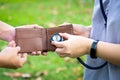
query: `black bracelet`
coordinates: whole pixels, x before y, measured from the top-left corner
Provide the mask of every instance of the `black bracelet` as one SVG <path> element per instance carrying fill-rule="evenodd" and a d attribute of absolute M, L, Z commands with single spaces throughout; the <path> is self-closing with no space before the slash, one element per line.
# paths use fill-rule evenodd
<path fill-rule="evenodd" d="M 98 41 L 93 41 L 93 42 L 90 49 L 90 57 L 96 59 L 97 58 L 96 53 L 97 43 L 100 41 L 96 40 Z"/>

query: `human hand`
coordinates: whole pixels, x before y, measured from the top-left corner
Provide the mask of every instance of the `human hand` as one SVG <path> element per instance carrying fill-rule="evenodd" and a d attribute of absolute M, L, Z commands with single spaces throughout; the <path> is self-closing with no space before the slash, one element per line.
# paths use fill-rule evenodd
<path fill-rule="evenodd" d="M 0 21 L 0 39 L 4 40 L 8 42 L 13 41 L 11 40 L 15 40 L 15 28 L 12 26 L 4 22 Z M 30 25 L 25 25 L 19 26 L 17 27 L 27 28 L 25 27 L 30 28 L 36 28 L 41 27 L 41 28 L 43 27 L 36 24 L 32 24 Z"/>
<path fill-rule="evenodd" d="M 27 58 L 27 53 L 22 54 L 18 54 L 19 50 L 20 52 L 20 47 L 14 47 L 16 46 L 14 41 L 12 41 L 9 43 L 9 47 L 7 47 L 1 51 L 0 56 L 0 67 L 6 68 L 10 68 L 15 69 L 22 67 L 25 62 L 26 62 Z"/>
<path fill-rule="evenodd" d="M 89 26 L 86 27 L 86 26 L 79 24 L 72 24 L 73 26 L 73 33 L 74 35 L 78 35 L 86 37 L 89 37 L 90 35 L 91 27 Z M 63 23 L 62 25 L 71 24 L 69 23 Z"/>
<path fill-rule="evenodd" d="M 42 28 L 44 27 L 37 24 L 27 24 L 29 25 L 24 25 L 18 26 L 15 28 Z"/>
<path fill-rule="evenodd" d="M 57 47 L 55 51 L 56 52 L 57 52 L 60 57 L 70 57 L 75 58 L 79 57 L 88 53 L 90 49 L 90 47 L 93 41 L 92 39 L 89 39 L 85 37 L 72 35 L 65 33 L 60 33 L 61 36 L 66 39 L 65 41 L 61 42 L 53 42 L 51 43 Z"/>
<path fill-rule="evenodd" d="M 88 38 L 90 35 L 91 27 L 86 27 L 82 25 L 78 24 L 73 24 L 73 33 L 74 35 L 78 35 L 83 36 Z"/>

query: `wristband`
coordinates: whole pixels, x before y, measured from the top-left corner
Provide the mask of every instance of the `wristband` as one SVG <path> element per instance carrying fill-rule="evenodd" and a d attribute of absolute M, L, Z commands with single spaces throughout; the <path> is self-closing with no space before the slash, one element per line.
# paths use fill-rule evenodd
<path fill-rule="evenodd" d="M 96 53 L 97 43 L 100 41 L 96 40 L 98 41 L 93 41 L 93 42 L 90 49 L 90 57 L 94 59 L 96 59 L 97 58 Z"/>

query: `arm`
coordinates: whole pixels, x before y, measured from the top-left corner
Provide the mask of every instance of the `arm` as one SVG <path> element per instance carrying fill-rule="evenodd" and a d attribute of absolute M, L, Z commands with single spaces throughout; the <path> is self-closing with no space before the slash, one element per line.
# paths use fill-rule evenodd
<path fill-rule="evenodd" d="M 120 44 L 115 44 L 104 42 L 102 42 L 100 41 L 97 46 L 97 56 L 104 59 L 104 60 L 108 60 L 107 61 L 116 65 L 120 66 L 120 62 L 119 64 L 120 60 Z M 85 28 L 83 25 L 73 24 L 74 28 L 74 34 L 80 35 L 83 36 L 87 36 L 87 38 L 91 30 L 91 27 L 89 27 Z M 81 33 L 82 31 L 82 35 Z"/>
<path fill-rule="evenodd" d="M 0 38 L 1 40 L 5 40 L 5 41 L 9 42 L 15 39 L 15 28 L 14 27 L 10 25 L 5 23 L 5 22 L 0 21 Z M 26 28 L 31 28 L 35 27 L 35 28 L 39 27 L 43 27 L 36 24 L 31 24 L 33 25 L 27 25 L 17 26 L 20 27 L 24 27 L 22 28 L 28 27 Z M 37 55 L 35 54 L 39 54 L 48 55 L 45 53 L 41 53 L 41 51 L 37 51 L 37 53 L 35 52 L 31 53 L 33 54 Z"/>
<path fill-rule="evenodd" d="M 1 21 L 0 22 L 0 39 L 4 40 L 10 42 L 8 41 L 14 40 L 15 32 L 15 31 L 14 27 L 5 23 Z"/>
<path fill-rule="evenodd" d="M 58 56 L 64 57 L 68 56 L 69 57 L 76 58 L 80 56 L 86 55 L 86 54 L 90 53 L 91 44 L 92 44 L 94 40 L 92 39 L 80 36 L 71 35 L 64 33 L 59 35 L 61 35 L 61 36 L 67 39 L 68 39 L 68 40 L 61 42 L 53 42 L 51 43 L 57 47 L 56 52 L 60 55 Z M 99 41 L 97 45 L 97 57 L 99 57 L 115 65 L 120 66 L 120 44 L 114 44 L 105 42 Z"/>
<path fill-rule="evenodd" d="M 97 45 L 97 56 L 104 59 L 105 60 L 113 64 L 120 66 L 120 44 L 114 44 L 105 42 L 101 42 L 101 40 Z"/>

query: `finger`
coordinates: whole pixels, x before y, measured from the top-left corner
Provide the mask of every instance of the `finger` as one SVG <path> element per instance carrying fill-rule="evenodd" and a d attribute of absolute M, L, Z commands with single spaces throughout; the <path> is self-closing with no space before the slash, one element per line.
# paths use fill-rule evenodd
<path fill-rule="evenodd" d="M 47 52 L 42 52 L 42 55 L 47 56 Z"/>
<path fill-rule="evenodd" d="M 35 25 L 34 24 L 34 28 L 43 28 L 43 26 Z"/>
<path fill-rule="evenodd" d="M 71 35 L 67 33 L 59 33 L 63 38 L 67 39 L 71 37 Z"/>
<path fill-rule="evenodd" d="M 9 42 L 8 46 L 11 47 L 15 47 L 16 46 L 15 41 L 10 41 L 12 42 Z"/>
<path fill-rule="evenodd" d="M 61 54 L 65 52 L 63 48 L 56 48 L 55 52 L 59 54 Z"/>
<path fill-rule="evenodd" d="M 32 25 L 26 25 L 23 27 L 32 28 L 36 27 L 36 28 L 40 25 L 34 24 L 30 24 Z"/>
<path fill-rule="evenodd" d="M 37 51 L 36 54 L 39 55 L 43 52 L 40 51 Z"/>
<path fill-rule="evenodd" d="M 58 55 L 62 58 L 67 57 L 64 55 L 60 55 L 62 54 Z"/>
<path fill-rule="evenodd" d="M 22 56 L 23 58 L 27 57 L 28 54 L 27 53 L 23 53 Z"/>
<path fill-rule="evenodd" d="M 61 57 L 70 57 L 70 55 L 66 53 L 56 53 Z"/>
<path fill-rule="evenodd" d="M 59 56 L 63 58 L 63 57 L 67 57 L 66 53 L 57 53 Z"/>
<path fill-rule="evenodd" d="M 12 47 L 12 41 L 7 44 L 9 45 L 7 46 Z"/>
<path fill-rule="evenodd" d="M 18 53 L 18 57 L 20 58 L 24 58 L 27 57 L 28 54 L 26 53 Z"/>
<path fill-rule="evenodd" d="M 18 45 L 16 48 L 18 52 L 21 50 L 21 49 Z"/>
<path fill-rule="evenodd" d="M 64 22 L 64 23 L 59 25 L 60 26 L 68 25 L 72 23 Z"/>
<path fill-rule="evenodd" d="M 16 27 L 18 28 L 22 28 L 20 27 L 25 28 L 30 28 L 39 27 L 39 25 L 35 24 L 31 24 L 29 25 L 24 25 Z"/>
<path fill-rule="evenodd" d="M 17 56 L 20 57 L 21 57 L 21 54 L 23 53 L 18 53 Z"/>
<path fill-rule="evenodd" d="M 21 58 L 20 56 L 20 60 L 22 63 L 23 65 L 27 60 L 27 53 L 23 53 L 22 56 Z"/>
<path fill-rule="evenodd" d="M 63 42 L 60 42 L 52 41 L 51 44 L 57 46 L 55 47 L 60 48 L 64 47 Z"/>
<path fill-rule="evenodd" d="M 64 52 L 66 51 L 62 48 L 58 48 L 54 51 L 60 56 L 65 57 L 69 57 L 71 55 L 69 54 Z"/>
<path fill-rule="evenodd" d="M 36 55 L 36 52 L 34 51 L 30 54 L 32 55 Z"/>

